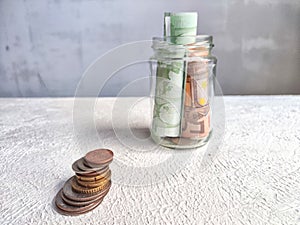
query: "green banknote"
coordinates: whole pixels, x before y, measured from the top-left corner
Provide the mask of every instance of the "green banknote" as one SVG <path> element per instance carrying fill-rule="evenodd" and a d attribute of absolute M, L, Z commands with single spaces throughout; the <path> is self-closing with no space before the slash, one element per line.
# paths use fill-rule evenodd
<path fill-rule="evenodd" d="M 164 35 L 167 43 L 162 44 L 164 50 L 160 50 L 157 67 L 156 82 L 155 101 L 153 119 L 152 130 L 157 136 L 166 137 L 179 137 L 181 130 L 181 122 L 183 105 L 185 82 L 185 63 L 183 59 L 185 55 L 185 51 L 180 46 L 194 42 L 194 37 L 186 37 L 192 35 L 196 35 L 197 31 L 197 13 L 165 13 L 164 22 Z M 170 38 L 166 37 L 171 36 Z"/>
<path fill-rule="evenodd" d="M 195 12 L 184 12 L 180 13 L 165 13 L 164 22 L 164 32 L 165 36 L 170 36 L 171 38 L 171 42 L 175 44 L 189 44 L 194 42 L 195 41 L 195 37 L 194 37 L 197 33 L 197 26 L 198 14 Z"/>
<path fill-rule="evenodd" d="M 177 137 L 180 132 L 182 100 L 183 84 L 183 73 L 184 65 L 182 61 L 173 62 L 169 61 L 169 62 L 163 61 L 165 62 L 158 62 L 157 75 L 156 80 L 155 101 L 153 119 L 153 124 L 152 129 L 156 135 L 160 136 Z"/>

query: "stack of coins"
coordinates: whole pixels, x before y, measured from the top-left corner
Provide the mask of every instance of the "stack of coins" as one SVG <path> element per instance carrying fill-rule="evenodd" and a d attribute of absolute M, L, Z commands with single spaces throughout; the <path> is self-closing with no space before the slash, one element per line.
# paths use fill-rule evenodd
<path fill-rule="evenodd" d="M 111 170 L 109 169 L 109 165 L 113 159 L 113 151 L 106 149 L 97 149 L 87 153 L 84 157 L 79 159 L 73 163 L 72 168 L 76 175 L 67 180 L 62 189 L 58 193 L 55 198 L 55 203 L 57 211 L 62 214 L 71 216 L 83 214 L 88 212 L 97 207 L 102 201 L 108 192 L 111 186 Z"/>

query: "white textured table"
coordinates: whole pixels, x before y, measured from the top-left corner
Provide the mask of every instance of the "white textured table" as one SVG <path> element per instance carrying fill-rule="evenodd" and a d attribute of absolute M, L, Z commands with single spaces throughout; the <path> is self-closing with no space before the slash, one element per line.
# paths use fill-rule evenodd
<path fill-rule="evenodd" d="M 95 115 L 95 123 L 100 142 L 95 143 L 95 147 L 108 147 L 115 151 L 115 162 L 111 165 L 113 184 L 111 190 L 100 206 L 90 213 L 75 217 L 62 216 L 53 210 L 52 200 L 56 193 L 73 173 L 71 169 L 72 162 L 83 155 L 82 144 L 74 136 L 72 118 L 73 99 L 0 99 L 0 124 L 1 128 L 0 145 L 1 152 L 0 191 L 0 224 L 156 224 L 300 224 L 300 150 L 300 96 L 251 96 L 247 97 L 225 97 L 226 121 L 226 128 L 222 144 L 207 166 L 203 166 L 203 159 L 206 149 L 204 148 L 185 153 L 161 148 L 152 149 L 154 144 L 147 140 L 142 143 L 135 143 L 135 139 L 125 134 L 115 135 L 111 126 L 110 114 L 115 98 L 102 99 Z M 145 137 L 149 134 L 145 126 L 150 122 L 142 117 L 149 117 L 145 103 L 141 102 L 131 112 L 134 117 L 133 124 L 137 129 L 136 136 Z M 152 168 L 157 177 L 149 175 L 147 168 Z M 181 154 L 185 156 L 192 155 L 192 157 L 177 157 Z M 180 169 L 174 170 L 173 164 Z M 155 171 L 156 165 L 160 170 Z M 88 140 L 89 131 L 86 134 Z M 162 171 L 163 175 L 158 174 Z"/>

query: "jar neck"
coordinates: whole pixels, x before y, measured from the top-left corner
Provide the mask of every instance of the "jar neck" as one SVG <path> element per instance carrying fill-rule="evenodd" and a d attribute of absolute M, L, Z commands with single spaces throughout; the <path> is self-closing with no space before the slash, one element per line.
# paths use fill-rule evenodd
<path fill-rule="evenodd" d="M 195 57 L 206 57 L 210 55 L 213 47 L 213 40 L 212 36 L 206 35 L 200 35 L 196 36 L 192 36 L 172 37 L 153 37 L 153 43 L 152 47 L 155 53 L 155 56 L 159 58 L 172 58 Z"/>

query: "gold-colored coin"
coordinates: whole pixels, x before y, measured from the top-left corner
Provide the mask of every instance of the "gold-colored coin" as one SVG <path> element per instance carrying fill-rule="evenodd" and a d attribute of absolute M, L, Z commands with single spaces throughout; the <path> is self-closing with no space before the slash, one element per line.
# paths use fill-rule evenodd
<path fill-rule="evenodd" d="M 71 183 L 73 190 L 79 193 L 89 194 L 93 194 L 98 192 L 101 191 L 106 188 L 107 185 L 109 185 L 110 181 L 106 182 L 96 187 L 92 188 L 84 187 L 79 184 L 78 183 L 77 179 L 73 179 Z"/>
<path fill-rule="evenodd" d="M 91 177 L 84 176 L 78 175 L 76 175 L 77 179 L 80 181 L 92 182 L 95 181 L 100 180 L 104 178 L 108 178 L 106 177 L 111 176 L 111 172 L 112 171 L 108 170 L 106 171 L 102 174 Z"/>
<path fill-rule="evenodd" d="M 77 183 L 81 186 L 89 188 L 95 188 L 99 186 L 107 184 L 111 177 L 111 176 L 106 177 L 108 178 L 104 178 L 100 180 L 89 182 L 91 181 L 81 181 L 77 179 Z"/>

